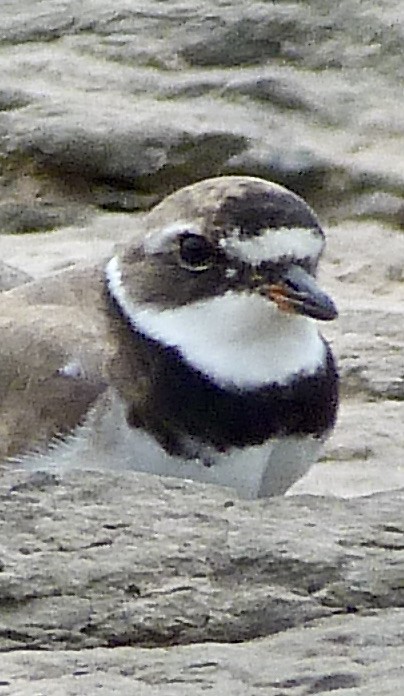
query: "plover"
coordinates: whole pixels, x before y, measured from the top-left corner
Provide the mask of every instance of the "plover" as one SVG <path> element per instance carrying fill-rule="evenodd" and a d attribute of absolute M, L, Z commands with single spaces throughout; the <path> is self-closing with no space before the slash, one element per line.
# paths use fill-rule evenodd
<path fill-rule="evenodd" d="M 332 299 L 317 286 L 316 271 L 325 243 L 324 234 L 314 213 L 300 197 L 280 186 L 254 177 L 230 176 L 205 180 L 182 189 L 169 196 L 148 214 L 142 236 L 111 259 L 105 269 L 105 307 L 117 351 L 110 365 L 110 381 L 114 391 L 116 427 L 108 427 L 111 457 L 99 456 L 103 466 L 126 467 L 162 475 L 181 477 L 235 488 L 242 497 L 263 497 L 284 493 L 315 462 L 322 443 L 335 425 L 338 397 L 338 375 L 331 349 L 320 333 L 315 320 L 332 321 L 338 314 Z"/>

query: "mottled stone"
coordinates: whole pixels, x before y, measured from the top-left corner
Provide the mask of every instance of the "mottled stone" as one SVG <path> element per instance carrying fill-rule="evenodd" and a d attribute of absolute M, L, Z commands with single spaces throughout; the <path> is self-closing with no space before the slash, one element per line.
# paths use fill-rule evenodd
<path fill-rule="evenodd" d="M 33 279 L 29 274 L 13 266 L 0 261 L 0 292 L 3 291 L 9 290 L 29 282 Z"/>
<path fill-rule="evenodd" d="M 365 1 L 326 3 L 319 12 L 316 4 L 251 2 L 246 9 L 232 2 L 211 6 L 210 0 L 162 3 L 157 0 L 144 0 L 133 7 L 123 0 L 73 3 L 46 0 L 40 4 L 23 2 L 17 14 L 13 2 L 2 2 L 0 70 L 0 152 L 2 159 L 0 186 L 4 186 L 4 218 L 9 206 L 22 207 L 15 223 L 17 229 L 48 229 L 74 221 L 72 200 L 81 200 L 84 216 L 95 209 L 131 210 L 149 205 L 151 200 L 195 179 L 232 172 L 262 175 L 293 187 L 322 210 L 347 217 L 368 212 L 401 225 L 402 211 L 392 199 L 402 188 L 403 97 L 400 88 L 402 19 L 388 7 Z M 27 179 L 33 196 L 27 197 Z"/>
<path fill-rule="evenodd" d="M 331 689 L 364 689 L 354 693 L 376 693 L 383 680 L 403 677 L 402 657 L 404 589 L 402 581 L 403 557 L 402 491 L 348 501 L 311 497 L 280 498 L 258 503 L 244 503 L 217 488 L 132 474 L 110 475 L 84 471 L 63 477 L 11 472 L 4 474 L 1 487 L 2 515 L 0 594 L 0 638 L 3 654 L 1 679 L 11 695 L 28 680 L 43 679 L 44 694 L 51 694 L 58 678 L 75 688 L 95 689 L 97 684 L 111 694 L 124 687 L 129 676 L 139 681 L 139 688 L 151 682 L 158 688 L 171 684 L 174 694 L 182 694 L 181 683 L 191 685 L 198 674 L 197 687 L 228 688 L 234 682 L 235 693 L 263 693 L 279 693 L 282 688 L 293 694 L 323 693 Z M 53 659 L 37 649 L 55 650 Z M 120 679 L 114 687 L 112 678 L 116 671 Z"/>

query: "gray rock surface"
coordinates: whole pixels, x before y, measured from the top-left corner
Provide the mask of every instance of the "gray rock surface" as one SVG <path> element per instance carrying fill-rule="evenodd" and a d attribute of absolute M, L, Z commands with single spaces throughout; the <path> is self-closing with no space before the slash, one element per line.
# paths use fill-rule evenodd
<path fill-rule="evenodd" d="M 244 503 L 217 488 L 132 474 L 112 475 L 80 472 L 61 478 L 47 474 L 7 472 L 1 482 L 0 643 L 2 654 L 1 686 L 4 694 L 44 694 L 114 693 L 183 693 L 192 686 L 199 694 L 209 687 L 215 693 L 312 694 L 339 689 L 342 694 L 393 694 L 385 688 L 387 678 L 391 687 L 404 678 L 402 655 L 404 604 L 403 490 L 349 501 L 314 497 L 281 498 L 259 503 Z"/>
<path fill-rule="evenodd" d="M 32 276 L 31 276 L 20 269 L 0 261 L 0 292 L 14 288 L 24 284 L 32 280 Z"/>
<path fill-rule="evenodd" d="M 371 217 L 377 204 L 377 216 L 402 227 L 403 92 L 401 88 L 403 16 L 400 2 L 361 0 L 339 2 L 279 3 L 250 2 L 243 8 L 236 2 L 212 3 L 144 0 L 133 6 L 125 0 L 72 2 L 22 0 L 18 14 L 12 0 L 3 1 L 0 34 L 0 153 L 2 158 L 0 222 L 9 230 L 47 229 L 74 222 L 97 209 L 127 210 L 148 207 L 153 199 L 197 178 L 228 172 L 257 174 L 272 178 L 307 196 L 317 209 Z"/>

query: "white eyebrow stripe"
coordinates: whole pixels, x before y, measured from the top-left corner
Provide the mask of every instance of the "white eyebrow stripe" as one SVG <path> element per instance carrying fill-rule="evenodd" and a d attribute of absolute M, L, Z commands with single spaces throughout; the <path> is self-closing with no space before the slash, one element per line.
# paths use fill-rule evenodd
<path fill-rule="evenodd" d="M 180 221 L 167 226 L 162 229 L 154 229 L 144 236 L 143 247 L 147 254 L 156 254 L 169 251 L 173 241 L 181 234 L 188 231 L 192 233 L 198 234 L 198 230 L 195 229 L 193 225 L 184 221 Z"/>
<path fill-rule="evenodd" d="M 309 257 L 316 260 L 322 252 L 325 242 L 320 232 L 315 228 L 269 228 L 259 235 L 245 239 L 241 238 L 237 233 L 221 240 L 220 245 L 227 254 L 252 265 L 257 266 L 266 261 L 276 262 L 283 258 L 303 259 Z"/>

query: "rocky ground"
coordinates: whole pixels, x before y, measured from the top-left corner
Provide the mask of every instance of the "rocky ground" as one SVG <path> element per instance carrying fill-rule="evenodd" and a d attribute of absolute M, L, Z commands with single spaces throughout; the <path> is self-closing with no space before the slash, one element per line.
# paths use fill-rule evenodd
<path fill-rule="evenodd" d="M 324 328 L 340 361 L 343 395 L 339 423 L 322 459 L 286 498 L 258 503 L 242 503 L 219 489 L 130 475 L 76 473 L 60 477 L 39 476 L 4 465 L 1 476 L 0 595 L 0 695 L 146 694 L 222 693 L 279 696 L 329 693 L 387 696 L 399 693 L 403 684 L 404 569 L 402 509 L 404 484 L 404 385 L 403 346 L 404 255 L 402 46 L 404 15 L 399 2 L 251 3 L 241 10 L 238 2 L 131 2 L 22 0 L 17 14 L 14 2 L 2 2 L 0 37 L 0 456 L 17 452 L 75 423 L 105 386 L 104 365 L 109 350 L 97 302 L 97 282 L 92 269 L 141 227 L 143 211 L 171 190 L 205 176 L 232 173 L 260 175 L 292 187 L 317 209 L 329 239 L 321 279 L 340 307 L 340 320 Z M 59 368 L 80 361 L 85 373 L 67 383 Z"/>
<path fill-rule="evenodd" d="M 399 693 L 403 678 L 402 645 L 404 636 L 403 541 L 403 491 L 345 501 L 303 495 L 246 504 L 223 490 L 140 475 L 77 473 L 60 478 L 46 474 L 8 474 L 3 477 L 0 496 L 3 513 L 0 640 L 1 660 L 0 693 L 9 696 L 29 693 L 44 696 L 91 694 L 170 694 L 203 693 L 248 695 L 321 694 L 336 690 L 341 694 L 374 695 Z"/>

